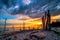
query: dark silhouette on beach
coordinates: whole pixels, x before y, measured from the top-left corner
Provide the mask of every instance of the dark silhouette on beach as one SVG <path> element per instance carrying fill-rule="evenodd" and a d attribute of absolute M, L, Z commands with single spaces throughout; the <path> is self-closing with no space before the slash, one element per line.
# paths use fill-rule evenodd
<path fill-rule="evenodd" d="M 58 21 L 56 22 L 52 22 L 51 26 L 54 27 L 60 27 L 60 22 Z"/>

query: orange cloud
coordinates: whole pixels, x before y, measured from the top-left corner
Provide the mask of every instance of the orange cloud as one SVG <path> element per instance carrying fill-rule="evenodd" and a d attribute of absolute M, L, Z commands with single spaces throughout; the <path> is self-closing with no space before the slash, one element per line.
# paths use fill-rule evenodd
<path fill-rule="evenodd" d="M 60 15 L 55 15 L 57 16 L 51 16 L 51 22 L 55 22 L 59 20 L 60 20 Z"/>
<path fill-rule="evenodd" d="M 42 28 L 42 20 L 39 18 L 33 18 L 35 19 L 30 18 L 25 20 L 20 20 L 19 18 L 21 17 L 16 18 L 18 19 L 8 20 L 7 19 L 7 23 L 14 24 L 15 29 L 16 27 L 16 29 L 21 27 L 23 29 L 22 27 L 25 26 L 27 30 L 30 26 L 31 29 L 34 27 L 36 30 L 37 28 L 40 29 Z M 12 24 L 10 27 L 9 25 L 10 28 L 14 26 Z M 26 17 L 28 17 L 27 15 Z M 18 25 L 15 25 L 16 24 Z"/>

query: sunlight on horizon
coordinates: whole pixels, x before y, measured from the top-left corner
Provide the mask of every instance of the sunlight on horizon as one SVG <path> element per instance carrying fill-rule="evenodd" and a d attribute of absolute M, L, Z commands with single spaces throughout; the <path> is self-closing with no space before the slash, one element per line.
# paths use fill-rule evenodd
<path fill-rule="evenodd" d="M 31 30 L 32 29 L 34 28 L 37 29 L 41 29 L 42 27 L 42 20 L 43 19 L 39 18 L 32 19 L 31 18 L 27 20 L 19 20 L 15 19 L 11 20 L 7 20 L 8 25 L 7 23 L 6 27 L 9 28 L 13 29 L 13 27 L 16 29 L 20 29 L 21 27 L 22 31 L 24 26 L 26 30 L 29 30 L 29 26 Z M 58 16 L 51 16 L 51 23 L 54 22 L 58 21 L 60 19 L 60 15 L 56 15 Z M 58 20 L 57 21 L 57 19 L 58 19 Z M 4 21 L 4 20 L 3 19 L 3 21 Z M 9 26 L 9 24 L 10 24 L 10 25 Z"/>

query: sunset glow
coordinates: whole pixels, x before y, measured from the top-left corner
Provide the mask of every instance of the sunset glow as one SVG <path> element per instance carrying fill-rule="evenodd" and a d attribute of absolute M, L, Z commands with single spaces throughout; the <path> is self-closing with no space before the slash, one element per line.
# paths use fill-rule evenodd
<path fill-rule="evenodd" d="M 57 16 L 51 16 L 51 22 L 55 22 L 60 20 L 60 15 L 55 15 Z"/>
<path fill-rule="evenodd" d="M 42 27 L 42 19 L 40 18 L 33 18 L 35 19 L 29 18 L 27 15 L 26 18 L 28 20 L 22 20 L 22 17 L 20 21 L 19 19 L 20 17 L 16 19 L 11 20 L 7 20 L 7 23 L 12 24 L 10 25 L 5 26 L 8 28 L 13 28 L 13 25 L 15 29 L 19 29 L 20 30 L 21 29 L 22 31 L 24 26 L 27 31 L 30 27 L 30 29 L 36 28 L 34 29 L 41 29 Z M 56 15 L 58 16 L 51 16 L 51 23 L 54 22 L 55 22 L 60 19 L 60 15 Z"/>

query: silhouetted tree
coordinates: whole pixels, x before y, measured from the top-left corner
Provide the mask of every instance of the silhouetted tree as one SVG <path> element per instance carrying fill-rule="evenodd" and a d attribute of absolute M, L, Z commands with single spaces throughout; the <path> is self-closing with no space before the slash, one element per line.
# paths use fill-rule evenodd
<path fill-rule="evenodd" d="M 60 22 L 54 22 L 50 25 L 53 27 L 60 27 Z"/>

